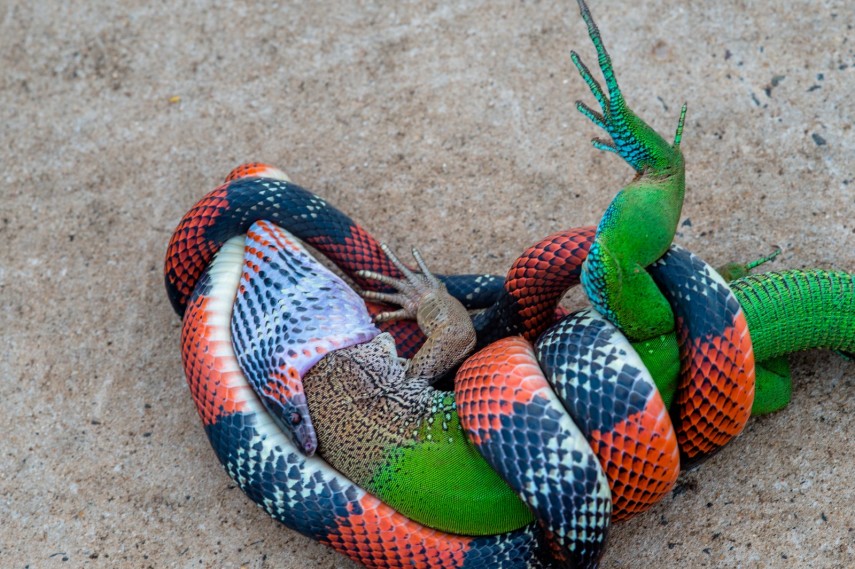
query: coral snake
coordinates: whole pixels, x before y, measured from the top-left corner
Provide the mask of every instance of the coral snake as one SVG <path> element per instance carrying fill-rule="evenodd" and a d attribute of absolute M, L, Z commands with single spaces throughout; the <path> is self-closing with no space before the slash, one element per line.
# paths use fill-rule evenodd
<path fill-rule="evenodd" d="M 483 274 L 442 277 L 450 292 L 474 313 L 479 349 L 456 371 L 453 407 L 468 440 L 527 505 L 535 519 L 500 534 L 469 536 L 441 531 L 409 519 L 335 471 L 305 443 L 312 424 L 306 406 L 291 406 L 284 419 L 271 414 L 265 396 L 290 406 L 301 379 L 285 377 L 267 393 L 256 394 L 245 379 L 232 338 L 232 307 L 248 268 L 269 262 L 268 255 L 247 257 L 251 238 L 269 245 L 276 254 L 310 258 L 300 241 L 324 255 L 361 289 L 381 286 L 360 272 L 371 271 L 399 278 L 401 273 L 367 232 L 323 199 L 290 182 L 281 171 L 257 162 L 239 167 L 184 215 L 170 240 L 165 263 L 165 284 L 174 309 L 183 319 L 181 342 L 186 377 L 209 439 L 225 469 L 250 498 L 279 521 L 369 567 L 594 567 L 602 556 L 610 520 L 625 519 L 650 507 L 671 489 L 681 468 L 707 458 L 741 431 L 750 415 L 754 398 L 754 364 L 807 348 L 855 349 L 855 278 L 843 272 L 798 270 L 745 276 L 728 283 L 701 259 L 671 243 L 683 196 L 683 166 L 679 146 L 683 118 L 671 146 L 626 108 L 595 25 L 579 1 L 608 86 L 605 93 L 574 53 L 573 59 L 603 110 L 602 115 L 579 103 L 579 110 L 611 135 L 612 143 L 596 141 L 594 146 L 620 154 L 640 175 L 617 196 L 599 225 L 556 233 L 524 251 L 504 279 Z M 402 358 L 413 354 L 424 339 L 414 321 L 400 320 L 377 325 L 394 336 Z M 556 308 L 566 290 L 582 280 L 594 307 L 556 318 Z M 788 386 L 788 378 L 763 376 L 758 396 L 774 400 L 780 385 Z M 636 247 L 626 233 L 639 234 L 638 216 L 655 225 Z M 638 305 L 656 317 L 637 316 Z M 367 303 L 370 315 L 385 308 Z M 337 347 L 333 341 L 317 353 Z"/>

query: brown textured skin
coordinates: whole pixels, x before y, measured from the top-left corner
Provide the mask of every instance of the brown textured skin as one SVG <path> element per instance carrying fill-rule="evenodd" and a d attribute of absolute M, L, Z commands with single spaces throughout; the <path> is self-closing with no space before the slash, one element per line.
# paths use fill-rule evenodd
<path fill-rule="evenodd" d="M 375 318 L 379 321 L 414 317 L 428 339 L 410 361 L 399 357 L 392 336 L 385 332 L 367 343 L 332 352 L 319 361 L 302 380 L 311 415 L 315 420 L 319 454 L 334 467 L 361 485 L 368 483 L 387 450 L 413 440 L 419 424 L 430 413 L 434 391 L 430 384 L 463 361 L 475 348 L 476 334 L 467 311 L 426 268 L 418 253 L 413 251 L 423 273 L 413 273 L 387 250 L 388 255 L 406 277 L 400 280 L 373 273 L 364 274 L 396 289 L 397 293 L 362 292 L 367 299 L 398 303 L 402 308 L 394 312 L 382 313 Z"/>
<path fill-rule="evenodd" d="M 423 379 L 408 380 L 405 374 L 408 361 L 397 356 L 394 340 L 388 333 L 383 333 L 367 343 L 331 352 L 314 366 L 302 380 L 312 418 L 317 418 L 315 428 L 318 439 L 318 453 L 339 471 L 358 481 L 370 480 L 376 467 L 382 460 L 386 449 L 406 443 L 410 430 L 415 430 L 430 408 L 430 403 L 434 390 Z"/>
<path fill-rule="evenodd" d="M 416 320 L 427 339 L 410 361 L 406 374 L 408 378 L 425 380 L 431 383 L 459 364 L 473 351 L 476 341 L 476 335 L 469 314 L 461 303 L 448 294 L 444 286 L 436 280 L 432 288 L 420 296 L 417 301 Z"/>

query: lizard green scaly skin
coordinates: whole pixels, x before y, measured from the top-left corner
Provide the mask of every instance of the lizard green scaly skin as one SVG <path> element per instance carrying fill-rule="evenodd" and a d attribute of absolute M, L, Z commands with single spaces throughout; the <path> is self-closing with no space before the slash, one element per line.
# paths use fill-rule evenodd
<path fill-rule="evenodd" d="M 684 161 L 679 147 L 686 109 L 683 105 L 673 146 L 628 108 L 618 85 L 610 58 L 602 42 L 599 32 L 586 6 L 580 1 L 581 12 L 598 55 L 598 61 L 606 83 L 607 94 L 574 51 L 571 58 L 602 109 L 602 115 L 579 101 L 576 107 L 594 123 L 609 134 L 611 142 L 594 139 L 594 147 L 618 154 L 637 172 L 635 179 L 617 194 L 602 217 L 582 274 L 582 282 L 589 299 L 599 312 L 622 330 L 631 341 L 646 341 L 674 330 L 674 318 L 670 306 L 645 268 L 663 255 L 673 241 L 682 208 L 685 190 Z"/>
<path fill-rule="evenodd" d="M 636 171 L 636 178 L 615 196 L 602 217 L 582 274 L 582 283 L 593 306 L 620 329 L 631 341 L 655 380 L 665 402 L 669 407 L 676 389 L 679 366 L 678 348 L 674 330 L 674 317 L 669 304 L 645 269 L 668 249 L 673 240 L 679 220 L 685 192 L 685 168 L 680 146 L 686 110 L 683 104 L 673 144 L 667 142 L 628 107 L 617 82 L 609 56 L 587 6 L 580 0 L 579 6 L 598 56 L 598 63 L 605 79 L 606 93 L 576 53 L 571 52 L 571 58 L 602 109 L 602 114 L 577 101 L 578 110 L 610 135 L 611 142 L 595 139 L 591 142 L 596 148 L 618 154 Z M 753 413 L 762 414 L 778 410 L 790 403 L 791 385 L 787 361 L 780 358 L 767 362 L 758 357 L 757 384 Z M 773 256 L 745 265 L 731 264 L 725 267 L 727 281 L 746 274 L 753 268 Z"/>
<path fill-rule="evenodd" d="M 422 274 L 412 273 L 387 248 L 383 248 L 405 276 L 402 281 L 374 273 L 361 273 L 395 288 L 398 293 L 363 292 L 365 298 L 401 305 L 401 310 L 379 315 L 377 321 L 402 318 L 416 318 L 427 340 L 411 361 L 398 357 L 393 337 L 384 332 L 370 342 L 328 353 L 302 380 L 319 441 L 318 452 L 335 468 L 397 510 L 432 528 L 467 535 L 489 535 L 519 528 L 534 519 L 526 506 L 486 462 L 467 439 L 458 420 L 453 393 L 435 390 L 430 384 L 460 363 L 475 347 L 476 335 L 466 309 L 446 291 L 444 285 L 429 272 L 417 251 L 413 250 Z"/>

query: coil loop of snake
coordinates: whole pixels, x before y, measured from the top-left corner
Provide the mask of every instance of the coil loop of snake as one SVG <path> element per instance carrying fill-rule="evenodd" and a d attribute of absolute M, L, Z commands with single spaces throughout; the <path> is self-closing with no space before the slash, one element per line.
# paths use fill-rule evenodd
<path fill-rule="evenodd" d="M 523 253 L 504 279 L 478 274 L 434 278 L 418 255 L 419 272 L 411 271 L 348 217 L 312 193 L 290 182 L 282 171 L 259 163 L 239 167 L 183 217 L 170 241 L 164 270 L 169 298 L 182 319 L 182 354 L 188 382 L 211 444 L 229 474 L 252 500 L 281 522 L 369 567 L 595 567 L 602 555 L 610 522 L 642 512 L 670 491 L 681 469 L 707 458 L 741 431 L 752 411 L 765 413 L 789 402 L 789 376 L 762 368 L 789 352 L 819 347 L 850 351 L 855 347 L 855 279 L 847 273 L 803 270 L 741 277 L 729 283 L 695 255 L 671 244 L 682 207 L 685 173 L 680 151 L 684 106 L 673 145 L 666 142 L 626 106 L 598 31 L 583 1 L 578 1 L 605 79 L 605 91 L 574 52 L 571 57 L 603 112 L 576 103 L 581 112 L 609 134 L 611 142 L 594 139 L 594 147 L 619 154 L 639 175 L 613 199 L 598 227 L 571 229 L 548 237 Z M 358 431 L 348 411 L 328 411 L 332 391 L 359 407 L 367 397 L 370 434 Z M 594 308 L 556 317 L 556 308 L 565 291 L 581 281 Z M 366 293 L 367 304 L 340 278 L 315 260 L 303 243 L 321 253 Z M 429 385 L 471 353 L 456 371 L 453 394 Z M 354 446 L 370 458 L 349 455 L 337 446 Z M 445 362 L 450 343 L 464 355 Z M 479 312 L 469 318 L 450 297 Z M 392 314 L 383 299 L 404 306 Z M 379 424 L 378 415 L 398 427 Z M 377 393 L 359 394 L 361 386 Z"/>

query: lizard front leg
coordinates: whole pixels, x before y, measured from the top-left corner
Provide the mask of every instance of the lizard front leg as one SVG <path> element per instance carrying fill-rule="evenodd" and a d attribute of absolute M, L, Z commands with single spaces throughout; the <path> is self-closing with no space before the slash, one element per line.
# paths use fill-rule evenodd
<path fill-rule="evenodd" d="M 459 364 L 473 351 L 476 341 L 476 334 L 468 313 L 462 304 L 448 293 L 444 284 L 430 272 L 418 251 L 414 247 L 413 255 L 421 272 L 413 272 L 397 258 L 386 245 L 382 244 L 382 249 L 405 277 L 400 280 L 369 271 L 360 271 L 360 276 L 381 282 L 394 289 L 394 293 L 363 291 L 362 296 L 368 300 L 384 302 L 401 306 L 398 310 L 379 314 L 375 319 L 380 322 L 414 317 L 427 338 L 424 344 L 407 364 L 406 379 L 422 379 L 432 383 Z"/>

